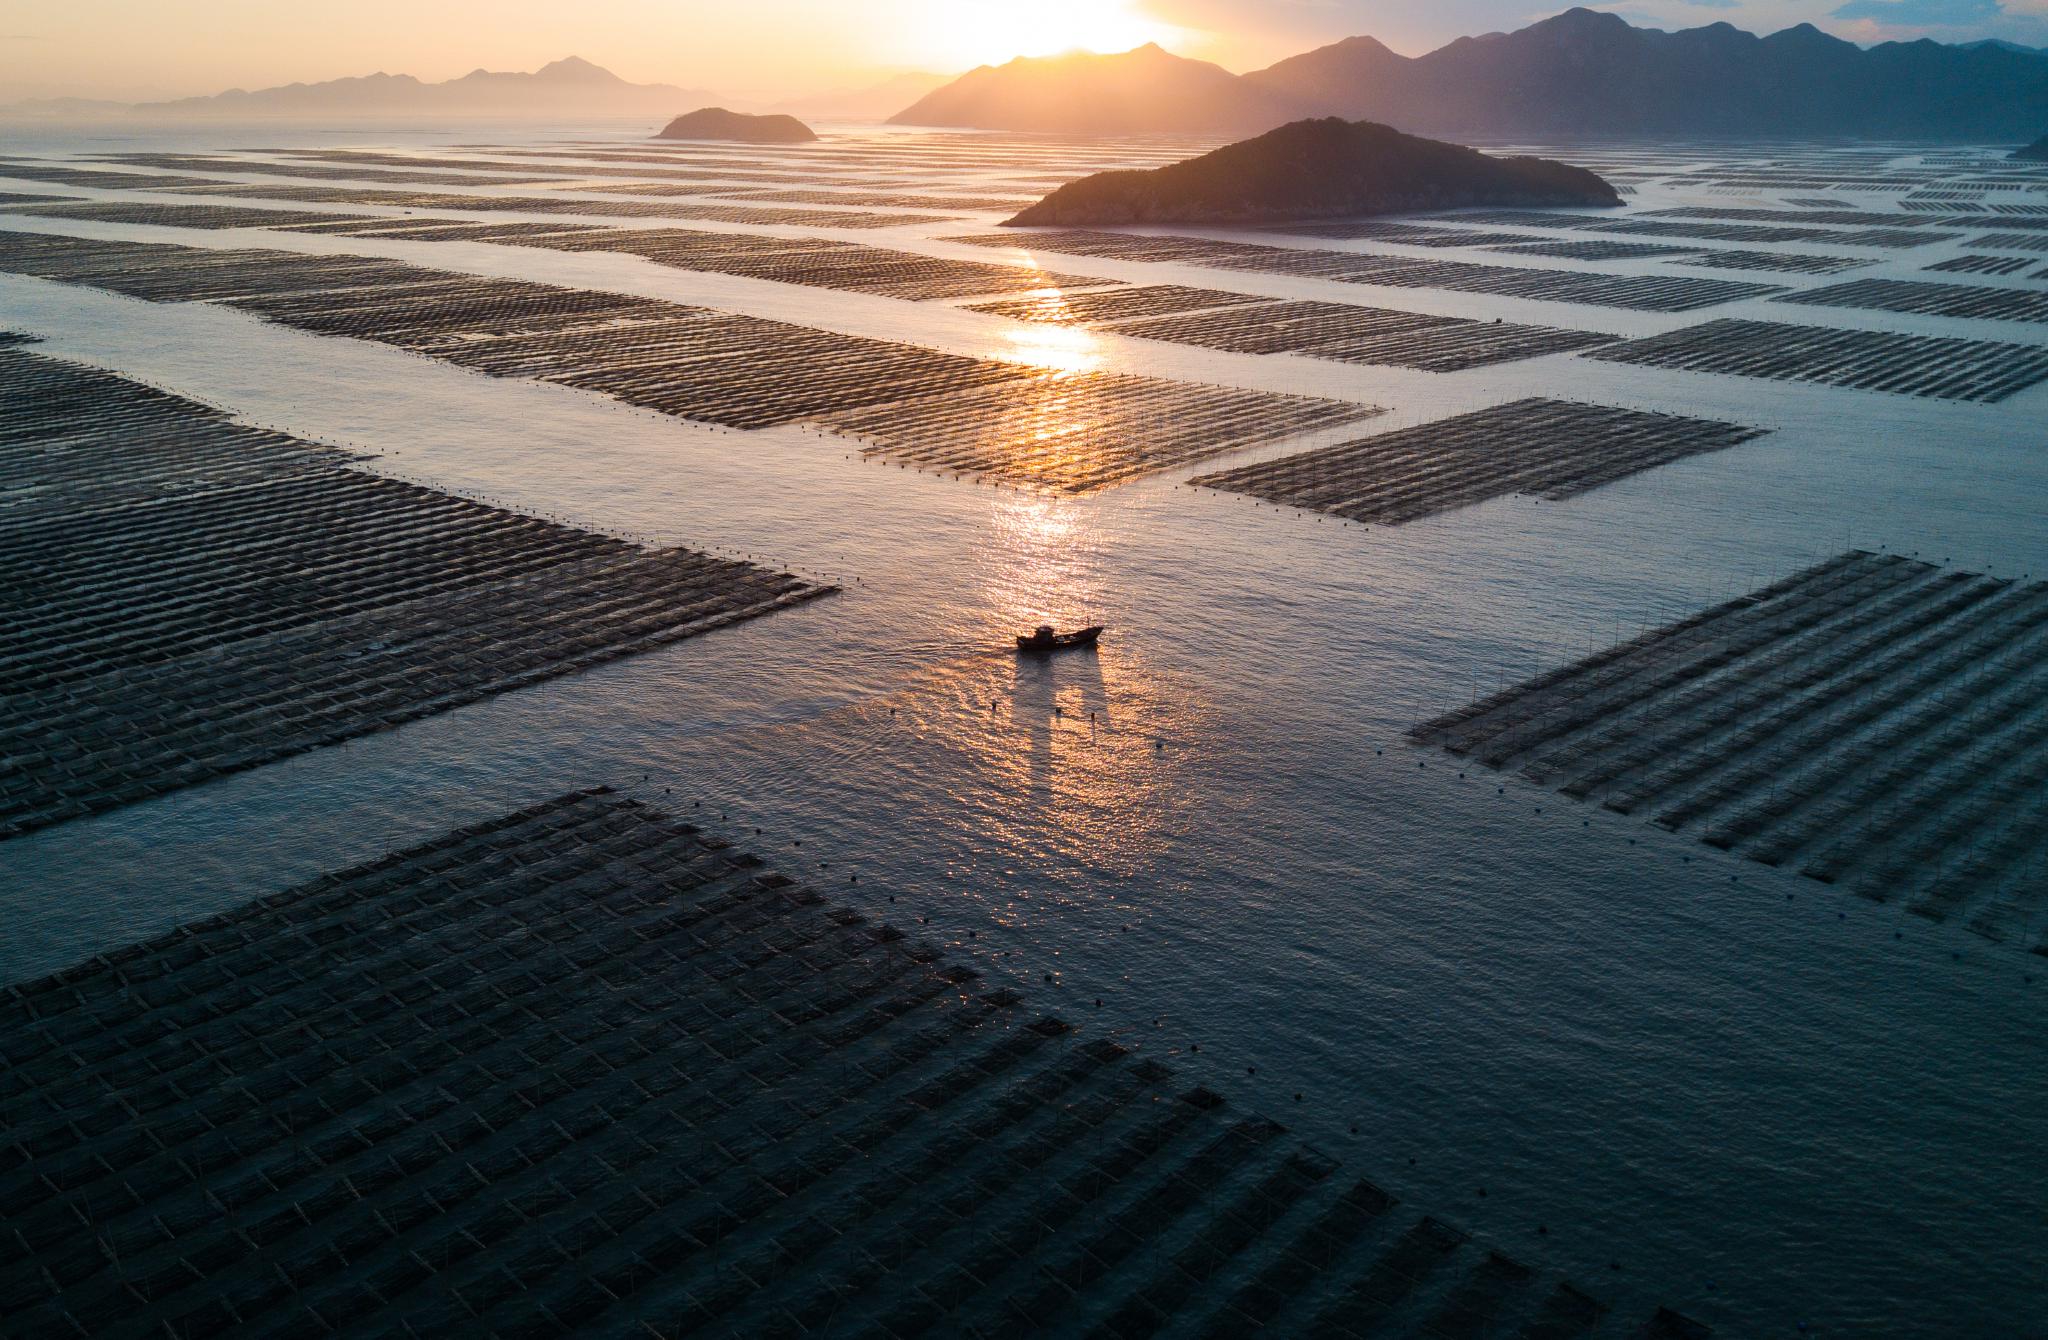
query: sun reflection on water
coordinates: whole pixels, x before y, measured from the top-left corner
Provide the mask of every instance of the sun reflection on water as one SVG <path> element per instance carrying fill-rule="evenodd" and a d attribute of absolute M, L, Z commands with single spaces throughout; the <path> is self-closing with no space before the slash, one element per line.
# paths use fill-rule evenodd
<path fill-rule="evenodd" d="M 1042 322 L 1033 322 L 1004 333 L 1004 346 L 996 351 L 998 357 L 1008 361 L 1069 373 L 1100 371 L 1106 361 L 1104 345 L 1092 332 L 1082 327 Z"/>

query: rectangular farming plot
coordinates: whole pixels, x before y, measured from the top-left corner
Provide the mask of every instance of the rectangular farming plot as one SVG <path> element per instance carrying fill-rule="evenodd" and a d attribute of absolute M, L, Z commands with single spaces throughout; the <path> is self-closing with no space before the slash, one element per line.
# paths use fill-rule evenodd
<path fill-rule="evenodd" d="M 1994 250 L 2012 250 L 2034 252 L 2048 252 L 2048 233 L 2038 234 L 2012 233 L 1994 233 L 1980 236 L 1972 240 L 1969 245 Z"/>
<path fill-rule="evenodd" d="M 18 349 L 0 350 L 0 589 L 6 590 L 8 636 L 0 651 L 0 838 L 233 773 L 677 640 L 822 594 L 826 590 L 779 573 L 682 549 L 655 551 L 350 469 L 337 451 L 236 424 L 215 410 L 118 377 Z"/>
<path fill-rule="evenodd" d="M 1195 314 L 1173 315 L 1115 325 L 1108 329 L 1122 335 L 1252 354 L 1292 353 L 1324 360 L 1445 372 L 1598 346 L 1614 338 L 1598 333 L 1480 321 L 1342 304 L 1302 301 L 1261 303 Z"/>
<path fill-rule="evenodd" d="M 188 194 L 254 196 L 283 201 L 467 212 L 516 212 L 638 218 L 670 218 L 735 223 L 868 229 L 954 221 L 945 216 L 764 208 L 709 203 L 587 200 L 563 196 L 520 196 L 414 192 L 383 189 L 310 186 L 258 186 L 231 184 L 189 188 Z"/>
<path fill-rule="evenodd" d="M 1371 416 L 1379 410 L 1360 404 L 1109 375 L 1065 376 L 1022 364 L 972 357 L 654 300 L 348 258 L 257 252 L 228 253 L 224 280 L 213 253 L 193 248 L 39 238 L 11 253 L 0 233 L 0 266 L 92 283 L 144 281 L 149 295 L 162 300 L 243 293 L 251 275 L 268 279 L 233 305 L 306 332 L 386 342 L 491 375 L 553 380 L 660 412 L 745 429 L 805 422 L 863 437 L 871 451 L 939 469 L 992 475 L 1069 491 L 1089 490 L 1213 455 Z M 333 275 L 345 286 L 323 289 L 315 278 Z"/>
<path fill-rule="evenodd" d="M 674 229 L 616 230 L 526 239 L 522 244 L 567 251 L 610 251 L 637 256 L 670 267 L 921 301 L 1036 292 L 1040 290 L 1115 286 L 1121 281 L 1055 273 L 1032 267 L 964 261 L 814 238 L 795 239 Z"/>
<path fill-rule="evenodd" d="M 1396 287 L 1427 288 L 1652 311 L 1683 311 L 1780 292 L 1781 286 L 1669 275 L 1631 276 L 1450 261 L 1099 230 L 1055 229 L 957 236 L 947 240 L 983 246 L 1082 255 L 1143 262 L 1172 262 Z"/>
<path fill-rule="evenodd" d="M 0 269 L 61 282 L 88 285 L 151 301 L 210 301 L 254 295 L 412 283 L 435 274 L 402 262 L 357 256 L 322 256 L 253 249 L 203 249 L 156 243 L 109 241 L 0 230 Z"/>
<path fill-rule="evenodd" d="M 1975 285 L 1872 278 L 1787 294 L 1775 301 L 1804 305 L 1855 308 L 1959 318 L 2048 323 L 2048 294 Z"/>
<path fill-rule="evenodd" d="M 283 227 L 295 225 L 343 221 L 359 223 L 372 221 L 365 216 L 348 216 L 301 210 L 270 209 L 254 206 L 203 205 L 111 201 L 70 204 L 41 204 L 6 208 L 0 212 L 31 215 L 42 218 L 208 229 Z"/>
<path fill-rule="evenodd" d="M 2048 583 L 2019 583 L 1861 551 L 1839 556 L 1768 587 L 1522 684 L 1416 728 L 1414 738 L 1624 814 L 1639 815 L 1724 849 L 1940 918 L 1965 914 L 1974 928 L 2001 939 L 2016 922 L 2048 909 Z"/>
<path fill-rule="evenodd" d="M 1949 399 L 1995 403 L 2048 378 L 2048 348 L 2000 342 L 1740 320 L 1724 319 L 1589 351 L 1586 357 L 1645 366 L 1803 382 Z"/>
<path fill-rule="evenodd" d="M 1688 456 L 1725 449 L 1761 435 L 1763 430 L 1724 422 L 1536 398 L 1196 478 L 1191 483 L 1372 524 L 1396 525 L 1499 497 L 1522 493 L 1559 500 Z"/>
<path fill-rule="evenodd" d="M 1285 226 L 1269 230 L 1286 234 L 1338 240 L 1369 240 L 1423 247 L 1488 246 L 1535 240 L 1530 235 L 1427 225 L 1385 220 L 1355 220 Z"/>
<path fill-rule="evenodd" d="M 1356 403 L 1180 383 L 1111 373 L 1044 373 L 958 394 L 850 411 L 821 411 L 815 422 L 863 440 L 868 453 L 925 468 L 1006 479 L 1032 486 L 1079 493 L 1219 455 L 1374 416 L 1382 410 Z"/>
<path fill-rule="evenodd" d="M 1935 272 L 2010 275 L 2024 271 L 2036 263 L 2027 257 L 2012 257 L 1977 254 L 1963 254 L 1923 267 L 1926 271 Z"/>
<path fill-rule="evenodd" d="M 972 305 L 970 310 L 1021 320 L 1068 325 L 1090 325 L 1201 310 L 1268 303 L 1272 300 L 1254 295 L 1173 285 L 1142 286 L 1134 285 L 1101 291 L 1080 293 L 1055 292 Z"/>
<path fill-rule="evenodd" d="M 0 1124 L 14 1141 L 0 1183 L 10 1236 L 0 1286 L 20 1334 L 280 1332 L 401 1332 L 458 1305 L 465 1335 L 845 1334 L 856 1317 L 883 1335 L 1006 1333 L 1075 1335 L 1114 1315 L 1121 1334 L 1310 1334 L 1328 1295 L 1353 1300 L 1338 1323 L 1405 1301 L 1430 1313 L 1433 1335 L 1581 1336 L 1605 1308 L 1550 1270 L 1506 1258 L 1198 1081 L 1030 1005 L 1020 993 L 662 810 L 598 788 L 534 803 L 0 991 Z M 1187 1288 L 1189 1277 L 1232 1281 L 1229 1291 Z"/>
<path fill-rule="evenodd" d="M 1868 259 L 1817 254 L 1734 250 L 1708 250 L 1695 253 L 1675 263 L 1696 267 L 1768 272 L 1829 274 L 1838 273 L 1873 263 Z"/>
<path fill-rule="evenodd" d="M 1489 247 L 1488 250 L 1511 255 L 1531 255 L 1562 259 L 1592 260 L 1645 259 L 1692 254 L 1697 248 L 1662 244 L 1625 242 L 1600 239 L 1565 239 Z"/>

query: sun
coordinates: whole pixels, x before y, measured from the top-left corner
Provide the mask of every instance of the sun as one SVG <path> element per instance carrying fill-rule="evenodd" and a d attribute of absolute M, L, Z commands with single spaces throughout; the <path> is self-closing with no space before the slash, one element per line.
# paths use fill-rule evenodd
<path fill-rule="evenodd" d="M 950 68 L 1002 63 L 1018 56 L 1042 56 L 1077 50 L 1105 53 L 1120 52 L 1152 42 L 1167 42 L 1180 33 L 1173 25 L 1145 16 L 1136 0 L 940 0 L 922 6 L 924 22 L 908 30 L 920 34 L 924 62 Z"/>

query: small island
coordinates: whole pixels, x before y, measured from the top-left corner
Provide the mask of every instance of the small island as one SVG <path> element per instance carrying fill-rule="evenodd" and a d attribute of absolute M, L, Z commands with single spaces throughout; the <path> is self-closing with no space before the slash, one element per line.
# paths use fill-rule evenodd
<path fill-rule="evenodd" d="M 1493 157 L 1463 146 L 1412 136 L 1378 123 L 1324 118 L 1296 121 L 1269 132 L 1163 168 L 1102 172 L 1066 184 L 1006 222 L 1006 226 L 1091 225 L 1162 222 L 1252 224 L 1488 206 L 1617 206 L 1623 202 L 1612 186 L 1590 170 L 1534 157 Z"/>
<path fill-rule="evenodd" d="M 818 138 L 810 128 L 795 117 L 782 114 L 755 115 L 735 112 L 719 107 L 707 107 L 676 117 L 656 135 L 656 139 L 710 140 L 762 144 L 788 144 L 812 142 Z"/>
<path fill-rule="evenodd" d="M 2019 161 L 2048 162 L 2048 134 L 2044 136 L 2029 145 L 2016 151 L 2010 155 L 2011 159 Z"/>

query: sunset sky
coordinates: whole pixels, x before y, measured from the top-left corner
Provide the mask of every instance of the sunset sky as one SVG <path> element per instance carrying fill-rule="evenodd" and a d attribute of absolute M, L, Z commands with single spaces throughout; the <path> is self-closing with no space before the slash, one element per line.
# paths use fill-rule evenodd
<path fill-rule="evenodd" d="M 737 97 L 767 97 L 866 84 L 905 69 L 949 73 L 1022 55 L 1076 48 L 1116 50 L 1150 41 L 1242 71 L 1336 38 L 1367 32 L 1412 55 L 1464 34 L 1518 27 L 1560 9 L 1521 0 L 927 0 L 749 0 L 582 0 L 354 0 L 343 6 L 282 5 L 274 0 L 10 0 L 0 16 L 0 100 L 65 95 L 107 98 L 170 96 L 385 71 L 443 80 L 476 67 L 528 70 L 561 56 L 578 54 L 635 81 L 676 83 Z M 1807 21 L 1857 41 L 1924 36 L 1950 41 L 1993 36 L 2048 46 L 2048 0 L 1624 0 L 1604 6 L 1642 25 L 1677 28 L 1724 20 L 1761 32 Z"/>

